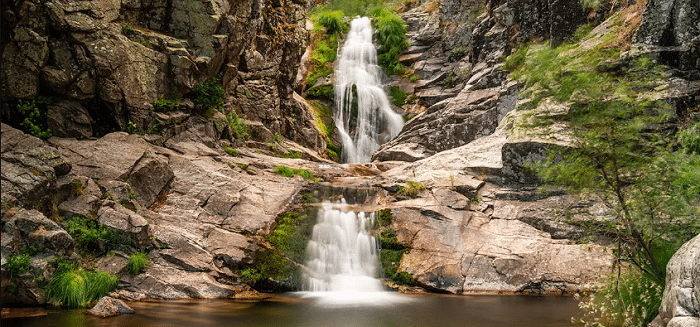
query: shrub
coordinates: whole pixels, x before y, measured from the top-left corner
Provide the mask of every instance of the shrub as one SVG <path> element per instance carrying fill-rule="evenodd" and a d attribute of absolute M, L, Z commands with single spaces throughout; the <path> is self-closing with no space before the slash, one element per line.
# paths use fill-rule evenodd
<path fill-rule="evenodd" d="M 213 109 L 221 111 L 224 103 L 223 97 L 225 91 L 222 85 L 221 76 L 217 76 L 204 83 L 197 84 L 195 87 L 197 96 L 194 100 L 194 104 L 201 104 L 204 111 L 208 111 Z"/>
<path fill-rule="evenodd" d="M 132 275 L 137 275 L 142 272 L 145 272 L 150 262 L 150 259 L 146 253 L 136 252 L 130 256 L 128 262 L 127 267 L 129 271 Z"/>
<path fill-rule="evenodd" d="M 307 90 L 307 96 L 313 97 L 316 98 L 325 98 L 331 100 L 333 100 L 335 95 L 334 93 L 334 89 L 332 84 L 324 84 L 322 85 L 314 86 Z"/>
<path fill-rule="evenodd" d="M 104 240 L 111 244 L 116 243 L 116 235 L 107 227 L 100 225 L 94 220 L 82 216 L 78 216 L 69 220 L 66 224 L 65 229 L 72 237 L 79 247 L 86 251 L 93 252 L 99 249 L 99 241 Z"/>
<path fill-rule="evenodd" d="M 404 20 L 395 13 L 383 7 L 377 7 L 370 12 L 370 16 L 374 18 L 373 23 L 375 31 L 375 41 L 378 46 L 377 50 L 379 65 L 386 70 L 387 74 L 398 74 L 403 70 L 403 66 L 399 62 L 399 56 L 401 52 L 409 47 L 409 43 L 405 34 L 407 30 Z"/>
<path fill-rule="evenodd" d="M 59 265 L 46 287 L 46 296 L 47 300 L 55 299 L 61 305 L 69 307 L 87 306 L 91 302 L 97 300 L 105 294 L 115 289 L 118 284 L 118 279 L 106 272 L 100 271 L 90 271 L 59 261 Z"/>
<path fill-rule="evenodd" d="M 320 12 L 311 18 L 315 24 L 319 24 L 325 27 L 327 35 L 334 34 L 338 35 L 347 32 L 348 27 L 344 20 L 344 15 L 342 11 L 338 10 L 332 11 L 326 10 Z"/>
<path fill-rule="evenodd" d="M 7 271 L 12 275 L 21 275 L 25 273 L 29 270 L 31 263 L 31 257 L 27 254 L 20 254 L 16 255 L 10 256 L 4 266 Z"/>
<path fill-rule="evenodd" d="M 405 101 L 409 94 L 394 86 L 390 86 L 390 95 L 392 98 L 392 102 L 395 106 L 400 107 L 404 105 Z"/>
<path fill-rule="evenodd" d="M 49 139 L 52 135 L 51 131 L 48 127 L 46 121 L 47 110 L 43 107 L 51 102 L 48 98 L 40 96 L 31 101 L 19 100 L 16 107 L 17 110 L 23 118 L 22 122 L 20 124 L 24 132 L 42 139 Z"/>
<path fill-rule="evenodd" d="M 377 217 L 377 223 L 378 227 L 385 227 L 390 225 L 392 221 L 392 213 L 391 209 L 386 208 L 379 211 Z"/>
<path fill-rule="evenodd" d="M 297 159 L 301 158 L 301 153 L 298 151 L 290 150 L 285 154 L 285 158 L 293 159 Z"/>
<path fill-rule="evenodd" d="M 313 181 L 318 181 L 313 172 L 307 169 L 294 169 L 284 166 L 278 166 L 274 168 L 273 172 L 280 175 L 284 177 L 290 178 L 296 175 L 301 176 L 303 179 Z"/>
<path fill-rule="evenodd" d="M 250 138 L 249 130 L 247 125 L 243 121 L 239 119 L 236 113 L 232 112 L 227 114 L 227 118 L 229 125 L 231 129 L 232 135 L 235 139 L 245 140 Z"/>

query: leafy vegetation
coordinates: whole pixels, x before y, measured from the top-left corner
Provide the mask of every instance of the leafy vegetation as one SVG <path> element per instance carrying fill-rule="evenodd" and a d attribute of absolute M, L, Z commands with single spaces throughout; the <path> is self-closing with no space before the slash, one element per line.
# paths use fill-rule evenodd
<path fill-rule="evenodd" d="M 377 215 L 376 226 L 376 228 L 389 226 L 391 224 L 393 216 L 392 213 L 391 209 L 387 208 L 380 210 Z"/>
<path fill-rule="evenodd" d="M 46 296 L 47 300 L 53 299 L 61 305 L 69 307 L 89 306 L 89 303 L 97 300 L 105 294 L 115 289 L 118 284 L 118 279 L 106 272 L 85 270 L 77 267 L 77 265 L 70 264 L 59 258 L 58 263 L 58 267 L 54 273 L 46 287 Z"/>
<path fill-rule="evenodd" d="M 333 71 L 333 63 L 337 57 L 338 43 L 339 36 L 347 31 L 348 27 L 344 20 L 342 11 L 321 11 L 311 16 L 311 19 L 314 24 L 314 29 L 312 32 L 312 43 L 311 66 L 306 81 L 307 88 L 310 88 L 314 86 L 319 78 L 324 78 L 330 76 Z M 313 92 L 312 96 L 332 98 L 332 94 L 329 95 L 327 89 L 320 89 Z"/>
<path fill-rule="evenodd" d="M 149 258 L 147 253 L 137 252 L 130 256 L 127 264 L 127 268 L 129 272 L 133 275 L 137 275 L 141 273 L 141 272 L 145 272 L 150 262 L 150 258 Z"/>
<path fill-rule="evenodd" d="M 161 94 L 158 98 L 154 100 L 152 104 L 153 106 L 153 110 L 157 112 L 169 112 L 178 110 L 179 104 L 177 100 L 166 99 L 164 94 Z"/>
<path fill-rule="evenodd" d="M 21 275 L 25 273 L 29 270 L 31 263 L 31 258 L 29 254 L 23 253 L 24 254 L 13 255 L 8 258 L 4 266 L 6 270 L 12 275 Z"/>
<path fill-rule="evenodd" d="M 222 111 L 224 102 L 223 96 L 225 91 L 222 84 L 222 76 L 217 76 L 205 82 L 195 85 L 196 97 L 193 103 L 202 105 L 203 112 L 214 110 Z"/>
<path fill-rule="evenodd" d="M 373 27 L 375 31 L 375 41 L 378 47 L 377 51 L 379 65 L 389 74 L 398 74 L 405 68 L 399 61 L 399 56 L 402 51 L 408 49 L 409 43 L 405 34 L 407 30 L 406 25 L 402 18 L 392 11 L 384 7 L 376 7 L 369 12 L 373 20 Z"/>
<path fill-rule="evenodd" d="M 398 107 L 400 107 L 404 105 L 409 94 L 394 86 L 390 86 L 390 95 L 392 99 L 392 104 Z"/>
<path fill-rule="evenodd" d="M 409 274 L 405 272 L 397 272 L 403 255 L 410 250 L 410 247 L 402 243 L 398 242 L 395 232 L 391 229 L 385 229 L 380 231 L 379 239 L 381 244 L 380 259 L 384 272 L 384 276 L 398 284 L 406 284 L 410 285 L 415 283 L 415 279 Z"/>
<path fill-rule="evenodd" d="M 22 116 L 20 124 L 24 132 L 42 139 L 47 139 L 51 137 L 52 133 L 47 124 L 47 111 L 45 107 L 46 105 L 50 104 L 50 99 L 45 97 L 40 96 L 32 100 L 18 100 L 16 108 L 18 113 Z"/>
<path fill-rule="evenodd" d="M 235 139 L 244 140 L 251 138 L 248 127 L 242 120 L 241 121 L 235 112 L 231 112 L 226 115 L 230 127 L 232 135 Z"/>
<path fill-rule="evenodd" d="M 334 94 L 334 89 L 332 84 L 321 84 L 323 85 L 314 86 L 307 90 L 307 96 L 309 96 L 315 98 L 324 98 L 329 100 L 333 100 L 335 95 Z"/>
<path fill-rule="evenodd" d="M 580 28 L 575 37 L 590 41 L 586 47 L 579 46 L 578 41 L 553 48 L 545 44 L 531 44 L 523 47 L 507 59 L 506 66 L 526 88 L 520 95 L 530 101 L 518 109 L 532 112 L 522 123 L 528 126 L 543 126 L 563 121 L 568 127 L 567 139 L 571 140 L 570 147 L 551 148 L 546 159 L 530 166 L 547 184 L 565 188 L 572 192 L 595 196 L 615 212 L 617 218 L 604 225 L 606 234 L 615 236 L 615 248 L 613 252 L 617 259 L 617 273 L 603 290 L 590 301 L 580 305 L 588 312 L 586 324 L 593 326 L 604 320 L 603 325 L 645 326 L 654 317 L 665 281 L 666 264 L 671 255 L 683 243 L 700 232 L 700 203 L 697 196 L 700 192 L 700 158 L 694 150 L 692 125 L 686 131 L 673 135 L 674 108 L 658 99 L 658 90 L 665 87 L 664 67 L 654 66 L 650 58 L 640 57 L 627 61 L 619 60 L 620 46 L 630 34 L 630 28 L 618 15 L 611 18 L 612 25 L 606 34 L 592 36 L 590 25 Z M 620 272 L 628 265 L 634 269 L 628 273 Z M 554 112 L 548 108 L 558 106 L 565 109 Z"/>
<path fill-rule="evenodd" d="M 303 179 L 311 181 L 318 181 L 318 180 L 313 172 L 307 169 L 294 169 L 284 166 L 276 166 L 273 171 L 275 173 L 280 175 L 284 177 L 290 178 L 297 175 L 302 177 Z"/>

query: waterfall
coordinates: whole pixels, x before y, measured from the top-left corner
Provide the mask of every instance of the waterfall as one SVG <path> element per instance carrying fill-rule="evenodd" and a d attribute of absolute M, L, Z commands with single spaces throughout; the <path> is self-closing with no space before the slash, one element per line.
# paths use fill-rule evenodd
<path fill-rule="evenodd" d="M 357 213 L 347 211 L 347 205 L 344 200 L 335 209 L 333 204 L 327 202 L 323 204 L 318 216 L 318 220 L 312 231 L 312 237 L 307 246 L 307 264 L 308 269 L 304 274 L 305 289 L 314 292 L 378 292 L 382 290 L 381 282 L 377 279 L 378 253 L 377 241 L 373 238 L 371 229 L 374 223 L 374 213 Z"/>
<path fill-rule="evenodd" d="M 342 162 L 367 162 L 371 160 L 372 153 L 379 149 L 380 145 L 396 137 L 403 127 L 403 117 L 392 110 L 387 96 L 382 88 L 380 77 L 382 73 L 381 68 L 377 64 L 377 56 L 375 47 L 372 41 L 372 31 L 370 19 L 366 17 L 353 19 L 346 41 L 341 51 L 335 74 L 335 100 L 337 109 L 334 116 L 335 123 L 340 133 L 343 145 Z"/>

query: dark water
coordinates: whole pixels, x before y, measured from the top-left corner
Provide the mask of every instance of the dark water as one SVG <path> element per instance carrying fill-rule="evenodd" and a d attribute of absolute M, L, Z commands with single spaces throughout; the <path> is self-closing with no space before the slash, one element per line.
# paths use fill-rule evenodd
<path fill-rule="evenodd" d="M 573 326 L 570 319 L 578 313 L 577 305 L 578 301 L 570 297 L 480 296 L 412 295 L 399 295 L 401 300 L 367 305 L 356 304 L 324 305 L 324 299 L 306 298 L 300 295 L 282 295 L 259 301 L 212 300 L 128 303 L 137 313 L 104 319 L 95 318 L 84 314 L 84 310 L 56 310 L 39 317 L 2 319 L 3 326 L 189 326 L 520 326 L 524 327 Z"/>

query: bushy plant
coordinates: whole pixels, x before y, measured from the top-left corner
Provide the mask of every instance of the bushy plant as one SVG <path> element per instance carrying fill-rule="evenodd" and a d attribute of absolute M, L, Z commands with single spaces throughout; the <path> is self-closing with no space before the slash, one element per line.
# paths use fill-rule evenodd
<path fill-rule="evenodd" d="M 222 110 L 224 102 L 223 96 L 225 91 L 222 84 L 221 76 L 217 76 L 206 82 L 200 83 L 195 86 L 196 94 L 194 101 L 195 104 L 201 104 L 204 111 L 212 110 Z"/>
<path fill-rule="evenodd" d="M 178 109 L 179 105 L 178 101 L 174 100 L 166 99 L 164 94 L 161 94 L 158 98 L 154 100 L 152 104 L 153 106 L 153 110 L 157 112 L 169 112 L 174 111 Z"/>
<path fill-rule="evenodd" d="M 93 252 L 97 251 L 99 248 L 99 241 L 104 240 L 108 243 L 116 243 L 116 236 L 111 229 L 99 224 L 94 220 L 83 216 L 76 216 L 67 221 L 65 229 L 72 237 L 79 247 L 86 251 Z"/>
<path fill-rule="evenodd" d="M 4 266 L 6 271 L 7 271 L 12 275 L 21 275 L 25 273 L 29 270 L 31 263 L 31 257 L 27 254 L 20 254 L 18 255 L 13 255 L 8 258 Z"/>
<path fill-rule="evenodd" d="M 61 305 L 71 307 L 88 306 L 90 302 L 97 300 L 105 294 L 116 289 L 118 283 L 118 279 L 106 272 L 100 271 L 89 271 L 64 262 L 59 262 L 59 265 L 46 287 L 46 296 L 47 300 L 53 299 Z"/>
<path fill-rule="evenodd" d="M 379 211 L 377 217 L 377 227 L 385 227 L 390 225 L 392 221 L 392 213 L 391 209 L 387 208 L 386 208 Z"/>
<path fill-rule="evenodd" d="M 232 112 L 227 115 L 227 119 L 232 132 L 232 136 L 236 139 L 243 140 L 249 139 L 250 135 L 248 127 L 237 115 L 236 113 Z"/>
<path fill-rule="evenodd" d="M 137 275 L 141 273 L 141 272 L 145 272 L 150 262 L 150 258 L 149 258 L 147 253 L 137 252 L 130 256 L 127 264 L 127 268 L 129 272 L 133 275 Z"/>
<path fill-rule="evenodd" d="M 373 17 L 373 26 L 375 30 L 375 41 L 378 47 L 377 51 L 379 64 L 389 74 L 399 74 L 404 68 L 399 61 L 399 56 L 401 52 L 409 47 L 409 42 L 405 34 L 407 30 L 404 20 L 394 12 L 384 7 L 377 7 L 370 12 L 370 16 Z"/>
<path fill-rule="evenodd" d="M 25 132 L 39 138 L 46 139 L 50 138 L 52 134 L 51 130 L 48 128 L 46 120 L 47 118 L 47 111 L 44 107 L 51 102 L 48 98 L 40 96 L 32 100 L 19 100 L 16 107 L 17 111 L 24 118 L 20 124 L 24 132 Z"/>
<path fill-rule="evenodd" d="M 394 86 L 390 86 L 390 95 L 392 98 L 392 104 L 398 107 L 400 107 L 404 105 L 409 94 Z"/>
<path fill-rule="evenodd" d="M 344 15 L 342 11 L 338 10 L 330 11 L 332 10 L 325 10 L 317 13 L 317 14 L 312 16 L 312 20 L 315 24 L 319 24 L 326 28 L 326 33 L 339 35 L 344 33 L 348 31 L 348 26 L 344 20 Z"/>

